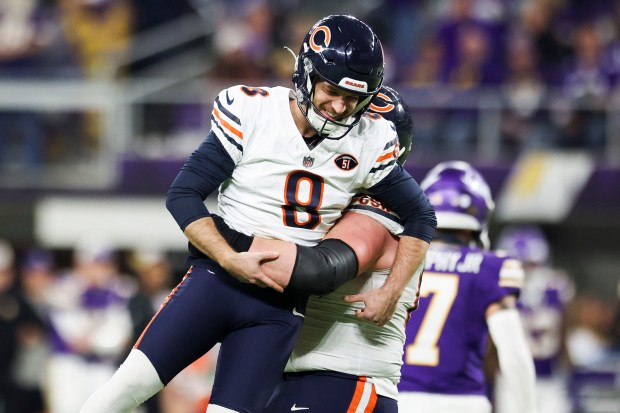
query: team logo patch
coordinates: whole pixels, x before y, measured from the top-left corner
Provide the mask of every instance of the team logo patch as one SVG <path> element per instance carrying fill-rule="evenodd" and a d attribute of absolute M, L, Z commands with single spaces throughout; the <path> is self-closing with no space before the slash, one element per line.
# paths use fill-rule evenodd
<path fill-rule="evenodd" d="M 309 156 L 304 156 L 303 161 L 303 166 L 306 167 L 312 167 L 314 162 L 314 158 L 313 158 Z"/>
<path fill-rule="evenodd" d="M 334 161 L 337 166 L 341 169 L 347 171 L 354 169 L 358 164 L 358 161 L 351 155 L 347 154 L 343 154 L 343 155 L 338 156 Z"/>

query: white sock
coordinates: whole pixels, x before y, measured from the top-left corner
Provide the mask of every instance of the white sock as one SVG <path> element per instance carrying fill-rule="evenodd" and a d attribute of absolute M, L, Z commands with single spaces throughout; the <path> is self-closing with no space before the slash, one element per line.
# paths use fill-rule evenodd
<path fill-rule="evenodd" d="M 128 356 L 109 381 L 95 392 L 87 401 L 79 413 L 128 413 L 158 392 L 164 387 L 155 369 L 143 352 L 133 348 Z"/>

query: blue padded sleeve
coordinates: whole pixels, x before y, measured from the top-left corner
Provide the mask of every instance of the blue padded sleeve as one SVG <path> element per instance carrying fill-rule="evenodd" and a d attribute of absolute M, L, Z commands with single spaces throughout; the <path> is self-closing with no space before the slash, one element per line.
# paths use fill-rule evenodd
<path fill-rule="evenodd" d="M 212 131 L 198 148 L 192 153 L 183 166 L 167 192 L 166 206 L 179 226 L 183 230 L 192 222 L 198 219 L 211 216 L 204 202 L 208 195 L 218 188 L 221 183 L 232 175 L 235 166 L 234 162 Z"/>
<path fill-rule="evenodd" d="M 437 223 L 434 209 L 419 185 L 412 176 L 398 164 L 386 177 L 369 189 L 369 192 L 388 207 L 398 214 L 404 227 L 403 235 L 410 236 L 421 239 L 430 243 L 432 239 Z"/>

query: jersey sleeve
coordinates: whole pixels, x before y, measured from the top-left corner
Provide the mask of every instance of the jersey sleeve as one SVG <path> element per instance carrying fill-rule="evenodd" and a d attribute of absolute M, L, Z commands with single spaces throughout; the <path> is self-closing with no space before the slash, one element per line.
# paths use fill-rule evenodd
<path fill-rule="evenodd" d="M 243 133 L 248 130 L 246 123 L 243 119 L 252 119 L 246 112 L 250 109 L 247 104 L 248 98 L 247 94 L 243 93 L 242 86 L 238 86 L 231 87 L 220 92 L 214 101 L 214 105 L 211 116 L 211 128 L 217 138 L 233 160 L 235 164 L 239 163 L 243 154 L 243 149 L 248 133 Z"/>
<path fill-rule="evenodd" d="M 356 194 L 352 199 L 346 210 L 347 211 L 363 214 L 378 222 L 386 228 L 391 234 L 398 235 L 403 232 L 403 227 L 400 223 L 398 215 L 378 201 L 370 196 L 365 194 Z"/>
<path fill-rule="evenodd" d="M 392 170 L 395 167 L 398 156 L 398 137 L 395 131 L 386 120 L 381 119 L 372 121 L 372 132 L 370 138 L 373 139 L 376 137 L 382 140 L 382 144 L 377 148 L 372 156 L 372 162 L 370 170 L 362 186 L 367 189 L 375 185 L 384 179 Z"/>
<path fill-rule="evenodd" d="M 499 286 L 506 290 L 508 293 L 519 294 L 523 286 L 525 274 L 520 261 L 513 258 L 507 257 L 501 259 L 501 266 L 499 272 Z"/>
<path fill-rule="evenodd" d="M 510 294 L 519 295 L 523 283 L 524 273 L 520 262 L 514 259 L 505 257 L 499 257 L 492 253 L 485 254 L 484 272 L 483 276 L 478 278 L 478 288 L 480 297 L 484 297 L 485 307 L 500 300 L 504 297 Z"/>

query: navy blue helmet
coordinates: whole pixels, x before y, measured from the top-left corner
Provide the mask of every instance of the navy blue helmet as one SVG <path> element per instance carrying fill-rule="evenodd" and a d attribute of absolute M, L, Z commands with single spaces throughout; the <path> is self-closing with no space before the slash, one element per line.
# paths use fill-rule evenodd
<path fill-rule="evenodd" d="M 331 15 L 320 20 L 313 26 L 305 37 L 296 60 L 296 65 L 292 78 L 296 89 L 298 105 L 311 125 L 322 136 L 329 139 L 339 139 L 346 135 L 359 120 L 369 105 L 372 98 L 378 93 L 383 81 L 384 67 L 383 51 L 381 43 L 370 27 L 355 17 L 343 15 Z M 359 101 L 354 111 L 347 119 L 337 122 L 326 119 L 312 104 L 315 83 L 322 79 L 337 87 L 360 96 Z"/>
<path fill-rule="evenodd" d="M 402 166 L 411 150 L 413 135 L 413 123 L 410 111 L 406 103 L 399 94 L 392 88 L 388 86 L 382 86 L 378 94 L 372 100 L 368 111 L 379 114 L 386 119 L 394 124 L 399 140 L 399 152 L 397 162 Z"/>

